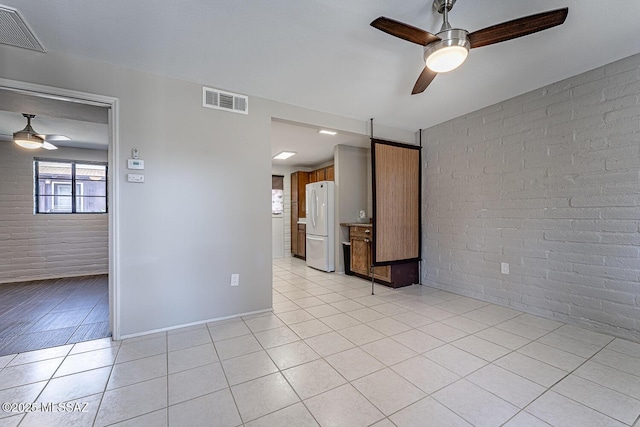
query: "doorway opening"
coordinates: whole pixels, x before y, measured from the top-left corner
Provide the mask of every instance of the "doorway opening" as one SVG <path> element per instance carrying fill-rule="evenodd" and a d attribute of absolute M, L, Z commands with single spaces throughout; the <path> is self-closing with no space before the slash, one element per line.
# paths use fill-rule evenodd
<path fill-rule="evenodd" d="M 335 226 L 334 250 L 336 272 L 344 272 L 343 254 L 341 242 L 349 238 L 344 236 L 345 231 L 338 225 L 342 222 L 355 222 L 360 210 L 369 210 L 371 196 L 369 163 L 370 141 L 369 136 L 344 131 L 327 129 L 321 126 L 275 118 L 271 119 L 272 175 L 282 175 L 284 179 L 284 240 L 284 257 L 295 257 L 306 260 L 306 203 L 305 190 L 306 184 L 319 181 L 334 181 L 336 186 L 335 195 Z M 280 231 L 276 227 L 277 223 L 272 219 L 272 231 L 278 231 L 278 242 L 274 236 L 272 242 L 281 245 Z M 283 159 L 273 158 L 280 152 L 294 152 L 293 156 Z"/>
<path fill-rule="evenodd" d="M 0 234 L 6 238 L 7 248 L 0 272 L 0 356 L 106 337 L 118 338 L 118 299 L 115 255 L 117 182 L 111 178 L 116 177 L 117 99 L 85 93 L 9 80 L 0 78 L 0 163 L 11 163 L 2 167 L 2 208 L 8 214 L 0 224 Z M 13 143 L 13 133 L 24 128 L 23 113 L 35 115 L 30 126 L 58 149 L 27 150 Z M 53 134 L 67 138 L 48 138 Z"/>

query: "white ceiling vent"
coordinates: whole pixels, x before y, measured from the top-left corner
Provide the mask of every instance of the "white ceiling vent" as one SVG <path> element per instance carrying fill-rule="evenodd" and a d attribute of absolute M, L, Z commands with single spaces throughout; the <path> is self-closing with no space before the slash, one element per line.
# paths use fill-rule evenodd
<path fill-rule="evenodd" d="M 246 96 L 223 91 L 216 89 L 205 87 L 203 87 L 203 107 L 224 110 L 237 113 L 248 114 L 248 97 Z"/>
<path fill-rule="evenodd" d="M 0 43 L 22 48 L 44 52 L 46 51 L 22 18 L 17 10 L 0 4 Z"/>

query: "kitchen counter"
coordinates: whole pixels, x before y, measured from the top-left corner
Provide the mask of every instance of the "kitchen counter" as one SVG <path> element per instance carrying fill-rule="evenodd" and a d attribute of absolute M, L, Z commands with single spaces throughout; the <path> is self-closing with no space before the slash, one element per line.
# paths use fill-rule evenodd
<path fill-rule="evenodd" d="M 341 226 L 352 227 L 356 226 L 361 227 L 370 227 L 373 225 L 370 223 L 340 223 Z"/>

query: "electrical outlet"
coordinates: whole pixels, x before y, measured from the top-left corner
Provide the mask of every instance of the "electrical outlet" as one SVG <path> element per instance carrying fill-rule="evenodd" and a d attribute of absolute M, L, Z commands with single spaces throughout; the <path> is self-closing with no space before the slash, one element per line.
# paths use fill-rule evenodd
<path fill-rule="evenodd" d="M 239 274 L 237 273 L 233 273 L 231 276 L 231 281 L 230 285 L 233 286 L 239 286 Z"/>
<path fill-rule="evenodd" d="M 509 264 L 504 262 L 502 262 L 501 265 L 501 273 L 507 275 L 509 274 Z"/>

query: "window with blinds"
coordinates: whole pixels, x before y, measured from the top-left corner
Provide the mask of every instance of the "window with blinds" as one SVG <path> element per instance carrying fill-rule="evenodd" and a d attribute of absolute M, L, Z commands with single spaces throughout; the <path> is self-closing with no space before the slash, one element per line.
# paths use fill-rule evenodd
<path fill-rule="evenodd" d="M 272 175 L 272 215 L 282 215 L 284 212 L 284 176 Z"/>
<path fill-rule="evenodd" d="M 35 206 L 34 210 L 36 214 L 71 213 L 107 213 L 107 164 L 103 163 L 80 161 L 66 161 L 43 159 L 35 159 L 34 164 L 34 183 L 35 195 L 34 200 Z"/>

